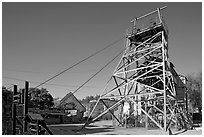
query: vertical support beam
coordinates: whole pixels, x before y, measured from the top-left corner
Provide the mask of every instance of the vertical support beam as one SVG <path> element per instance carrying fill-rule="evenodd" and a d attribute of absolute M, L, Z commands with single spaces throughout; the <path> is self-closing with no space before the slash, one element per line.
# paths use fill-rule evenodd
<path fill-rule="evenodd" d="M 164 33 L 162 30 L 162 50 L 163 64 L 163 86 L 164 90 L 163 88 L 164 98 L 164 105 L 163 103 L 164 107 L 163 105 L 164 109 L 164 127 L 163 127 L 166 132 L 167 122 L 167 117 L 166 102 L 166 96 L 167 98 L 166 93 L 166 85 L 165 70 L 165 43 L 163 41 L 164 37 Z"/>
<path fill-rule="evenodd" d="M 136 27 L 136 24 L 137 18 L 135 18 L 133 24 L 133 29 L 137 28 Z"/>
<path fill-rule="evenodd" d="M 138 110 L 138 90 L 135 92 L 137 92 L 135 96 L 135 103 L 136 107 L 135 112 L 136 110 L 136 116 L 137 116 L 135 120 L 135 126 L 138 127 L 139 127 L 138 123 L 139 119 Z M 137 83 L 137 87 L 138 86 L 139 83 Z M 138 89 L 139 88 L 137 88 L 137 89 Z"/>
<path fill-rule="evenodd" d="M 148 117 L 149 116 L 145 115 L 145 128 L 148 129 Z M 145 100 L 145 110 L 147 113 L 147 102 Z"/>
<path fill-rule="evenodd" d="M 127 115 L 125 113 L 125 128 L 127 128 Z"/>
<path fill-rule="evenodd" d="M 136 29 L 136 23 L 137 19 L 136 17 L 133 21 L 133 25 L 132 34 L 134 34 L 134 32 Z"/>
<path fill-rule="evenodd" d="M 161 19 L 160 8 L 157 8 L 158 15 L 159 19 L 159 23 L 163 22 L 162 21 Z"/>
<path fill-rule="evenodd" d="M 125 83 L 127 84 L 128 81 L 127 80 L 128 77 L 127 76 L 128 73 L 126 72 L 128 69 L 128 67 L 124 67 L 123 70 L 123 78 L 125 79 L 124 82 Z M 128 53 L 129 49 L 129 40 L 130 39 L 126 38 L 125 48 L 125 52 L 124 55 L 126 55 Z M 122 109 L 121 114 L 123 120 L 125 120 L 125 124 L 124 122 L 126 129 L 127 127 L 127 119 L 126 118 L 127 118 L 126 114 L 124 115 L 123 116 L 124 105 L 122 105 Z M 124 94 L 123 92 L 124 96 L 125 102 L 127 99 L 128 85 L 125 85 L 124 88 Z M 125 64 L 124 59 L 123 57 L 123 64 Z M 125 116 L 125 119 L 124 117 Z"/>
<path fill-rule="evenodd" d="M 13 103 L 12 108 L 12 131 L 13 133 L 11 134 L 16 135 L 16 105 L 13 101 L 12 105 Z M 17 85 L 14 85 L 14 89 L 13 96 L 16 95 L 17 95 Z"/>
<path fill-rule="evenodd" d="M 28 97 L 29 83 L 30 82 L 26 81 L 25 84 L 24 98 L 24 117 L 27 115 L 28 111 L 28 102 L 29 104 Z M 23 129 L 24 127 L 23 131 L 26 132 L 27 130 L 27 122 L 28 121 L 24 120 L 23 126 L 24 124 Z"/>
<path fill-rule="evenodd" d="M 188 114 L 188 94 L 186 90 L 185 94 L 186 98 L 185 96 L 186 100 L 185 101 L 187 102 L 185 103 L 186 105 L 186 111 Z"/>
<path fill-rule="evenodd" d="M 37 122 L 37 131 L 36 129 L 37 133 L 35 134 L 40 135 L 39 132 L 40 132 L 39 121 L 38 119 Z"/>

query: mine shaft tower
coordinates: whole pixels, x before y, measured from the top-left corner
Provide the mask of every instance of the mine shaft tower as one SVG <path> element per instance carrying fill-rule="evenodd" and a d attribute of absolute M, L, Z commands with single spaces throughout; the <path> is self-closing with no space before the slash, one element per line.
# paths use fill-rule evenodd
<path fill-rule="evenodd" d="M 91 123 L 96 120 L 108 112 L 110 112 L 119 125 L 124 125 L 124 119 L 128 119 L 128 115 L 133 115 L 137 117 L 136 121 L 138 122 L 138 118 L 145 117 L 146 121 L 146 127 L 151 124 L 156 126 L 165 131 L 166 131 L 173 125 L 182 124 L 186 126 L 190 121 L 187 113 L 185 110 L 185 94 L 186 90 L 184 84 L 175 70 L 173 64 L 169 61 L 168 48 L 168 29 L 160 12 L 167 7 L 157 8 L 158 9 L 135 19 L 130 22 L 134 25 L 128 33 L 127 31 L 124 53 L 117 66 L 111 78 L 114 85 L 112 84 L 110 89 L 104 91 L 101 95 L 89 117 L 91 116 L 98 103 L 102 102 L 106 108 L 101 114 L 92 119 Z M 106 105 L 106 101 L 113 99 L 116 101 L 110 106 Z M 114 114 L 114 110 L 121 108 L 120 115 Z M 84 125 L 87 125 L 91 122 L 88 122 Z"/>

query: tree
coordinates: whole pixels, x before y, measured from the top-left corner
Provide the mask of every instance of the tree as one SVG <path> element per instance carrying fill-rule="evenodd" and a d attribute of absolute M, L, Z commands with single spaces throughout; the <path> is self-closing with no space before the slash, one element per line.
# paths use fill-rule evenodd
<path fill-rule="evenodd" d="M 11 119 L 12 113 L 12 105 L 13 99 L 12 101 L 13 95 L 12 91 L 11 91 L 7 89 L 5 88 L 7 87 L 2 87 L 2 131 L 5 131 L 3 132 L 7 131 L 7 134 L 11 134 L 12 132 L 11 128 L 12 124 L 12 117 Z"/>
<path fill-rule="evenodd" d="M 92 100 L 98 100 L 100 96 L 98 95 L 94 96 L 96 97 L 92 96 L 88 96 L 85 98 L 79 101 L 82 103 L 88 103 Z"/>
<path fill-rule="evenodd" d="M 6 89 L 6 87 L 2 87 L 2 108 L 3 112 L 2 110 L 2 115 L 7 116 L 5 115 L 10 116 L 11 116 L 12 104 L 12 100 L 13 102 L 12 98 L 13 96 L 12 91 Z"/>
<path fill-rule="evenodd" d="M 193 108 L 194 109 L 198 109 L 200 113 L 202 109 L 202 72 L 200 72 L 195 75 L 191 74 L 189 74 L 187 76 L 188 81 L 187 85 L 187 89 L 189 94 L 189 99 L 191 104 Z"/>
<path fill-rule="evenodd" d="M 49 93 L 45 88 L 37 89 L 30 88 L 29 91 L 29 95 L 28 99 L 29 97 L 29 102 L 28 106 L 32 108 L 38 108 L 42 109 L 49 108 L 53 106 L 54 106 L 54 101 L 52 95 L 50 94 Z"/>

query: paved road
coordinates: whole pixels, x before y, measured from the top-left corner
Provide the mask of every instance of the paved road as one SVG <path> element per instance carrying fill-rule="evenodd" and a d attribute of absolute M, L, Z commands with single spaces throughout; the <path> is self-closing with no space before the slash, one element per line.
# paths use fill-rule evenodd
<path fill-rule="evenodd" d="M 160 129 L 154 129 L 148 130 L 144 128 L 127 128 L 121 127 L 113 128 L 112 125 L 112 121 L 100 121 L 91 124 L 84 129 L 82 130 L 78 130 L 84 125 L 82 124 L 68 124 L 54 125 L 50 125 L 49 127 L 54 134 L 55 135 L 168 135 L 168 132 L 161 131 Z M 195 130 L 181 131 L 176 131 L 172 130 L 172 133 L 176 135 L 202 135 L 202 128 L 199 128 Z"/>

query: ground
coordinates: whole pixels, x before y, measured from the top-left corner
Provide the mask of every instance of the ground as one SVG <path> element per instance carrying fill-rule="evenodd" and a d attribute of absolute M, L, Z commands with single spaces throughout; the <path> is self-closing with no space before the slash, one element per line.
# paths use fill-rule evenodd
<path fill-rule="evenodd" d="M 49 125 L 50 130 L 52 131 L 54 135 L 168 135 L 168 132 L 161 131 L 160 129 L 150 129 L 148 130 L 144 128 L 127 128 L 121 127 L 113 128 L 112 125 L 112 121 L 98 121 L 96 122 L 91 124 L 82 130 L 80 130 L 83 125 L 84 124 L 67 124 L 53 125 Z M 193 130 L 188 130 L 186 131 L 182 130 L 180 131 L 172 130 L 172 134 L 175 135 L 202 135 L 202 128 L 197 128 Z"/>

